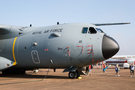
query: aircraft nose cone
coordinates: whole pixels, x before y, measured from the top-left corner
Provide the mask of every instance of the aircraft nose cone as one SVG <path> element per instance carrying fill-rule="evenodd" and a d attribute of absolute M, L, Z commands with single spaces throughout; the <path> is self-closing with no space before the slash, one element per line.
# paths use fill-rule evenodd
<path fill-rule="evenodd" d="M 112 38 L 106 35 L 104 35 L 102 45 L 102 52 L 105 59 L 107 59 L 111 57 L 116 54 L 119 50 L 119 46 L 117 42 Z"/>

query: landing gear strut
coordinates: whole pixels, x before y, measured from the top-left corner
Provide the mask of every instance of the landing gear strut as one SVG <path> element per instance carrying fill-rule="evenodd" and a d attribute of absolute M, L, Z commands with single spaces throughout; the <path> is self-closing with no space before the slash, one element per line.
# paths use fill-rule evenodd
<path fill-rule="evenodd" d="M 70 77 L 68 78 L 74 79 L 80 77 L 80 73 L 76 70 L 75 72 L 71 71 L 70 71 L 68 75 Z"/>

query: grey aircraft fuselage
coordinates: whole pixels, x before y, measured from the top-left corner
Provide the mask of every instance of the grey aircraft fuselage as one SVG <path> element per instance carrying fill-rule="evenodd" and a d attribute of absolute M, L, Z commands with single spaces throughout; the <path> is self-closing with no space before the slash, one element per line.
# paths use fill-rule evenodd
<path fill-rule="evenodd" d="M 44 68 L 48 68 L 50 64 L 50 59 L 52 62 L 51 68 L 68 68 L 72 66 L 73 67 L 81 67 L 103 61 L 111 57 L 117 53 L 119 49 L 119 45 L 118 44 L 113 38 L 108 36 L 100 29 L 93 24 L 77 23 L 74 23 L 70 24 L 62 24 L 50 26 L 42 27 L 20 27 L 4 25 L 0 25 L 0 70 L 3 71 L 10 68 L 21 68 L 25 69 Z"/>

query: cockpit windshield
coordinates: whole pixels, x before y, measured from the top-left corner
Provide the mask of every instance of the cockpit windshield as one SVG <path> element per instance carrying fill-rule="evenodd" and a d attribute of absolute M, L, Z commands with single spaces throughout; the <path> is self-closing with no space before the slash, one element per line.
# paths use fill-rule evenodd
<path fill-rule="evenodd" d="M 94 29 L 96 28 L 91 27 L 90 26 L 88 30 L 88 27 L 83 27 L 82 32 L 84 34 L 88 34 L 86 33 L 91 34 L 96 34 L 98 32 Z"/>
<path fill-rule="evenodd" d="M 101 29 L 97 28 L 96 29 L 97 31 L 101 33 L 104 33 Z"/>
<path fill-rule="evenodd" d="M 90 27 L 89 30 L 89 32 L 87 33 L 92 34 L 96 34 L 98 32 L 92 27 Z"/>
<path fill-rule="evenodd" d="M 82 32 L 84 34 L 88 34 L 86 33 L 91 34 L 96 34 L 97 32 L 101 33 L 105 33 L 99 28 L 89 27 L 83 27 Z"/>
<path fill-rule="evenodd" d="M 83 34 L 87 34 L 88 28 L 89 27 L 84 27 L 82 31 Z"/>

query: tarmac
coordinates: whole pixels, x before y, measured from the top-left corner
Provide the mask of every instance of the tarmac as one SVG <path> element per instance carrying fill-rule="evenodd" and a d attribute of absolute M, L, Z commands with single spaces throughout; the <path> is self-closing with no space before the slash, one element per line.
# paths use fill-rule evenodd
<path fill-rule="evenodd" d="M 131 77 L 130 76 L 130 70 L 128 69 L 120 69 L 120 77 L 116 77 L 115 74 L 115 70 L 113 66 L 112 66 L 105 71 L 107 71 L 107 75 L 103 75 L 102 69 L 97 69 L 95 66 L 92 70 L 92 75 L 90 76 L 81 75 L 82 79 L 71 79 L 68 77 L 68 73 L 62 73 L 63 69 L 56 69 L 56 72 L 53 72 L 53 69 L 50 69 L 48 75 L 46 76 L 48 69 L 39 69 L 39 71 L 37 74 L 33 74 L 33 71 L 27 71 L 26 74 L 22 75 L 2 75 L 1 71 L 0 74 L 0 90 L 91 90 L 89 89 L 94 90 L 135 90 L 135 78 Z"/>

